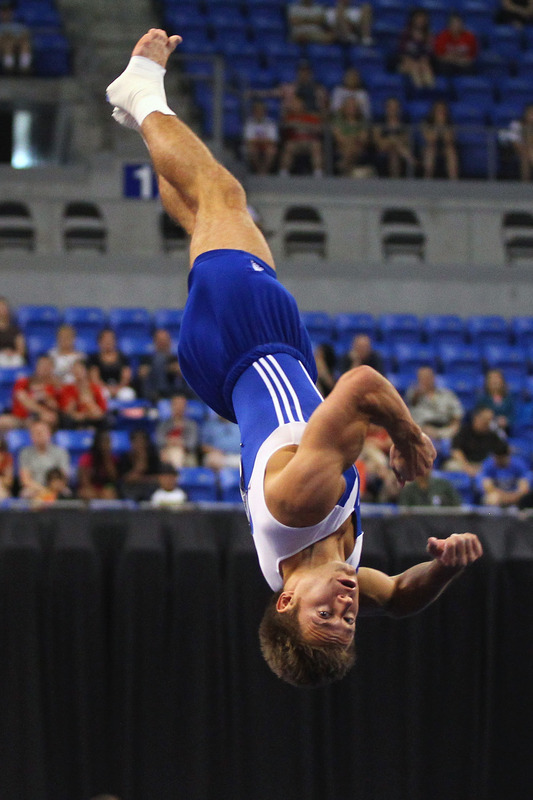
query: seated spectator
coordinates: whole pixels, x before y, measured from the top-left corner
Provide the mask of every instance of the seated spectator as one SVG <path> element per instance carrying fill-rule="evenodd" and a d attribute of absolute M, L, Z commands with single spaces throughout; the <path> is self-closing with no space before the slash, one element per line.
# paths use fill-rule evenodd
<path fill-rule="evenodd" d="M 356 100 L 363 115 L 366 120 L 370 120 L 372 115 L 371 110 L 370 97 L 362 81 L 359 71 L 355 67 L 350 67 L 345 72 L 342 84 L 334 88 L 331 94 L 330 103 L 330 109 L 332 113 L 338 112 L 342 107 L 344 102 L 349 96 Z"/>
<path fill-rule="evenodd" d="M 363 465 L 365 474 L 365 491 L 361 488 L 361 495 L 364 502 L 392 503 L 396 502 L 400 488 L 396 477 L 389 464 L 389 454 L 393 443 L 385 429 L 371 423 L 368 428 L 366 438 L 356 466 Z"/>
<path fill-rule="evenodd" d="M 105 430 L 96 430 L 94 437 L 93 444 L 88 452 L 82 454 L 78 462 L 77 483 L 77 496 L 83 500 L 102 499 L 116 499 L 118 495 L 118 456 L 112 452 L 110 433 Z"/>
<path fill-rule="evenodd" d="M 33 420 L 41 420 L 53 427 L 57 426 L 59 417 L 58 410 L 57 387 L 53 373 L 53 363 L 49 356 L 42 356 L 37 359 L 34 373 L 27 377 L 22 377 L 16 380 L 13 389 L 12 414 L 5 414 L 0 417 L 0 427 L 4 429 L 27 426 Z"/>
<path fill-rule="evenodd" d="M 317 383 L 317 387 L 323 397 L 326 397 L 332 390 L 336 382 L 335 371 L 335 367 L 336 361 L 334 349 L 327 342 L 316 346 L 314 350 L 314 355 L 318 374 Z"/>
<path fill-rule="evenodd" d="M 511 144 L 518 157 L 520 166 L 520 176 L 522 181 L 526 182 L 532 180 L 533 154 L 533 104 L 527 104 L 524 109 L 521 119 L 513 121 L 508 129 L 505 133 L 505 140 L 502 135 L 499 140 Z"/>
<path fill-rule="evenodd" d="M 48 354 L 52 360 L 54 374 L 57 380 L 61 384 L 68 384 L 74 381 L 72 369 L 76 361 L 80 360 L 85 360 L 86 354 L 75 349 L 75 341 L 76 333 L 73 327 L 65 324 L 60 326 L 57 332 L 56 346 L 50 350 Z"/>
<path fill-rule="evenodd" d="M 517 456 L 512 455 L 507 441 L 500 440 L 495 446 L 493 454 L 484 461 L 479 472 L 478 481 L 483 493 L 483 504 L 493 506 L 506 507 L 518 505 L 530 490 L 527 465 L 523 459 Z"/>
<path fill-rule="evenodd" d="M 102 423 L 105 419 L 107 404 L 104 394 L 100 385 L 90 381 L 85 361 L 81 359 L 74 363 L 72 369 L 73 383 L 66 384 L 59 390 L 59 406 L 61 413 L 61 427 L 91 427 Z"/>
<path fill-rule="evenodd" d="M 441 477 L 435 477 L 431 472 L 429 474 L 415 478 L 415 480 L 405 485 L 401 490 L 398 497 L 398 504 L 401 506 L 410 506 L 454 507 L 461 505 L 461 497 L 449 480 Z"/>
<path fill-rule="evenodd" d="M 333 38 L 331 33 L 327 30 L 324 9 L 322 5 L 312 0 L 297 0 L 288 5 L 287 12 L 289 30 L 289 34 L 292 41 L 300 44 L 304 44 L 313 42 L 324 43 L 331 42 Z"/>
<path fill-rule="evenodd" d="M 144 398 L 155 404 L 161 398 L 168 398 L 179 389 L 184 381 L 179 365 L 178 359 L 169 332 L 164 329 L 159 329 L 154 332 L 153 339 L 154 352 L 150 355 L 143 357 L 137 371 L 135 382 L 139 394 Z"/>
<path fill-rule="evenodd" d="M 130 450 L 121 456 L 118 464 L 121 493 L 126 497 L 140 501 L 149 499 L 154 491 L 154 485 L 157 484 L 160 467 L 160 459 L 156 448 L 146 431 L 142 429 L 134 429 L 130 435 Z"/>
<path fill-rule="evenodd" d="M 0 367 L 22 367 L 25 363 L 25 339 L 14 319 L 8 302 L 5 297 L 0 297 Z"/>
<path fill-rule="evenodd" d="M 310 158 L 312 170 L 315 176 L 321 176 L 323 172 L 322 120 L 320 114 L 314 111 L 307 111 L 303 100 L 296 96 L 283 118 L 283 142 L 280 157 L 280 175 L 287 175 L 294 170 L 297 158 L 304 156 Z"/>
<path fill-rule="evenodd" d="M 68 477 L 61 469 L 54 467 L 46 472 L 45 486 L 43 491 L 35 495 L 34 500 L 39 504 L 45 504 L 74 499 L 73 494 L 69 486 Z"/>
<path fill-rule="evenodd" d="M 449 471 L 462 471 L 473 477 L 478 474 L 485 459 L 499 448 L 502 437 L 495 431 L 494 413 L 492 409 L 482 406 L 478 406 L 473 411 L 471 417 L 463 422 L 458 432 L 453 438 L 451 444 L 451 458 L 445 463 L 444 468 Z"/>
<path fill-rule="evenodd" d="M 474 71 L 478 54 L 478 41 L 474 33 L 465 29 L 462 17 L 457 13 L 451 13 L 449 17 L 448 26 L 435 37 L 434 49 L 437 70 L 441 75 L 452 76 L 470 74 Z"/>
<path fill-rule="evenodd" d="M 240 465 L 240 450 L 241 446 L 239 429 L 237 425 L 230 422 L 221 417 L 212 417 L 201 428 L 201 448 L 203 455 L 203 465 L 217 471 L 225 467 L 235 467 Z"/>
<path fill-rule="evenodd" d="M 525 26 L 533 23 L 533 0 L 501 0 L 500 4 L 500 8 L 496 16 L 496 24 L 511 24 L 518 28 Z"/>
<path fill-rule="evenodd" d="M 494 411 L 496 424 L 508 435 L 513 425 L 515 412 L 513 399 L 511 396 L 503 373 L 498 369 L 489 369 L 485 376 L 483 393 L 479 400 L 479 404 L 490 408 Z"/>
<path fill-rule="evenodd" d="M 319 114 L 322 119 L 328 112 L 328 94 L 325 88 L 315 80 L 311 64 L 308 60 L 302 59 L 298 65 L 294 81 L 285 82 L 272 89 L 252 90 L 251 96 L 262 98 L 272 97 L 281 99 L 281 105 L 282 117 L 293 107 L 294 98 L 300 98 L 304 104 L 305 110 Z"/>
<path fill-rule="evenodd" d="M 0 500 L 2 500 L 12 496 L 14 480 L 14 460 L 12 455 L 9 451 L 7 444 L 3 437 L 0 437 Z"/>
<path fill-rule="evenodd" d="M 378 172 L 383 175 L 396 178 L 405 176 L 409 167 L 414 168 L 416 161 L 413 152 L 408 128 L 403 119 L 400 101 L 394 97 L 389 97 L 385 104 L 385 117 L 382 123 L 377 124 L 374 129 L 374 139 L 377 152 L 377 160 Z"/>
<path fill-rule="evenodd" d="M 245 158 L 248 165 L 252 172 L 264 175 L 272 173 L 277 156 L 279 139 L 279 130 L 277 122 L 267 117 L 266 107 L 263 102 L 257 101 L 253 103 L 251 115 L 245 121 L 243 134 Z"/>
<path fill-rule="evenodd" d="M 434 103 L 431 111 L 422 125 L 423 151 L 422 155 L 425 178 L 433 178 L 439 176 L 447 177 L 449 179 L 457 179 L 459 175 L 459 165 L 456 139 L 454 127 L 451 121 L 449 107 L 445 101 L 439 100 Z"/>
<path fill-rule="evenodd" d="M 8 2 L 0 6 L 0 58 L 4 75 L 25 74 L 30 73 L 32 62 L 32 43 L 29 29 L 23 24 L 15 20 L 14 15 L 15 7 L 13 3 Z"/>
<path fill-rule="evenodd" d="M 340 110 L 335 116 L 331 123 L 331 129 L 338 158 L 337 170 L 342 176 L 366 177 L 372 175 L 374 170 L 371 161 L 371 143 L 370 128 L 356 100 L 352 97 L 346 97 Z"/>
<path fill-rule="evenodd" d="M 199 443 L 199 431 L 197 423 L 185 416 L 187 399 L 184 395 L 176 395 L 171 398 L 171 419 L 163 420 L 157 425 L 155 434 L 156 444 L 159 449 L 161 460 L 177 468 L 184 466 L 197 466 L 197 451 Z"/>
<path fill-rule="evenodd" d="M 359 42 L 366 46 L 372 45 L 372 7 L 370 3 L 354 3 L 350 4 L 350 0 L 337 0 L 335 7 L 325 9 L 325 20 L 327 28 L 331 35 L 332 41 L 344 44 L 351 44 Z"/>
<path fill-rule="evenodd" d="M 135 392 L 131 386 L 132 372 L 128 359 L 117 349 L 115 333 L 110 329 L 103 329 L 98 336 L 98 352 L 89 357 L 87 364 L 91 381 L 102 385 L 106 395 L 109 399 L 127 401 L 135 398 Z"/>
<path fill-rule="evenodd" d="M 33 499 L 41 495 L 46 489 L 46 480 L 49 470 L 56 468 L 60 469 L 65 475 L 70 475 L 70 459 L 67 450 L 51 442 L 52 432 L 51 426 L 44 421 L 36 420 L 31 425 L 30 430 L 32 444 L 21 449 L 18 459 L 19 477 L 21 488 L 20 496 Z"/>
<path fill-rule="evenodd" d="M 370 337 L 366 334 L 357 334 L 352 341 L 351 348 L 343 359 L 341 365 L 341 371 L 345 372 L 350 369 L 364 365 L 369 366 L 384 375 L 384 366 L 382 357 L 380 353 L 373 349 Z"/>
<path fill-rule="evenodd" d="M 427 10 L 416 8 L 410 12 L 408 23 L 400 39 L 397 67 L 398 72 L 408 76 L 416 88 L 433 88 L 435 84 L 435 77 L 432 62 L 433 48 L 430 30 L 430 19 Z"/>
<path fill-rule="evenodd" d="M 187 497 L 184 491 L 178 484 L 178 471 L 172 464 L 162 463 L 158 475 L 159 488 L 151 495 L 150 502 L 153 507 L 160 508 L 174 508 L 179 506 L 187 501 Z"/>
<path fill-rule="evenodd" d="M 417 383 L 409 387 L 406 394 L 406 402 L 414 420 L 430 438 L 436 441 L 452 438 L 459 430 L 464 411 L 461 402 L 455 393 L 449 389 L 437 387 L 434 370 L 430 366 L 419 367 L 417 374 Z"/>

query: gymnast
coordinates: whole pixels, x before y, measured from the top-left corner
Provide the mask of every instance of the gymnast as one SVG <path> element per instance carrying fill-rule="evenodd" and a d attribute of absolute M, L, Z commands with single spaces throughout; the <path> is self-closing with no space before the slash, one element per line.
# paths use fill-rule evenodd
<path fill-rule="evenodd" d="M 429 605 L 462 570 L 482 555 L 481 543 L 472 533 L 455 533 L 445 539 L 429 538 L 427 545 L 429 559 L 394 577 L 359 565 L 363 538 L 359 505 L 359 478 L 355 465 L 370 422 L 384 427 L 393 441 L 389 462 L 401 485 L 430 470 L 436 454 L 430 439 L 421 432 L 392 383 L 366 365 L 345 372 L 325 401 L 314 386 L 317 376 L 310 340 L 301 322 L 295 300 L 277 279 L 270 247 L 249 214 L 244 189 L 167 105 L 164 84 L 167 60 L 182 39 L 153 28 L 140 39 L 124 72 L 107 89 L 107 101 L 114 107 L 113 118 L 141 133 L 152 159 L 164 208 L 190 235 L 189 293 L 180 330 L 179 360 L 184 377 L 193 389 L 217 413 L 240 426 L 241 442 L 241 490 L 262 572 L 274 593 L 259 628 L 262 655 L 276 675 L 295 686 L 319 686 L 344 677 L 355 661 L 354 636 L 358 612 L 385 612 L 395 616 L 411 615 Z"/>

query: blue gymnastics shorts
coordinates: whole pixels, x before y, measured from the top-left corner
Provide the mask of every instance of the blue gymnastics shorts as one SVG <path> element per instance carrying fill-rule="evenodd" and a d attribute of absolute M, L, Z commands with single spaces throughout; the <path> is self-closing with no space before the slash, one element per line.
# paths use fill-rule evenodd
<path fill-rule="evenodd" d="M 198 396 L 218 414 L 233 422 L 237 422 L 232 401 L 232 393 L 236 382 L 245 369 L 265 354 L 288 353 L 301 361 L 314 382 L 317 375 L 311 342 L 299 314 L 295 300 L 277 279 L 275 270 L 260 259 L 242 250 L 219 249 L 202 253 L 195 261 L 189 275 L 189 294 L 181 323 L 178 354 L 180 366 L 185 379 Z"/>

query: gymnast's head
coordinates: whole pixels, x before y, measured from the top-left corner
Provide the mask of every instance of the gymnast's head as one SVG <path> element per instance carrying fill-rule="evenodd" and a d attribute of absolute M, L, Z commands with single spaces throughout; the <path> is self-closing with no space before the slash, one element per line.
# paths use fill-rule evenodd
<path fill-rule="evenodd" d="M 302 565 L 287 577 L 282 590 L 273 595 L 268 604 L 259 629 L 259 635 L 262 653 L 272 671 L 283 680 L 295 686 L 308 687 L 322 686 L 344 677 L 354 664 L 355 658 L 354 634 L 359 603 L 356 570 L 345 562 L 330 561 L 317 566 Z"/>

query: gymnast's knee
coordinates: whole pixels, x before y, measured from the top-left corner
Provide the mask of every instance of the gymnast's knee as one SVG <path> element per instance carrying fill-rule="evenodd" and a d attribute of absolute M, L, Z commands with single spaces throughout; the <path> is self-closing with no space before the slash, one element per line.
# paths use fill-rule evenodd
<path fill-rule="evenodd" d="M 202 199 L 206 206 L 216 206 L 219 210 L 238 211 L 246 211 L 246 194 L 242 185 L 228 170 L 221 165 L 216 163 L 210 171 L 209 180 L 204 182 L 204 190 Z"/>

